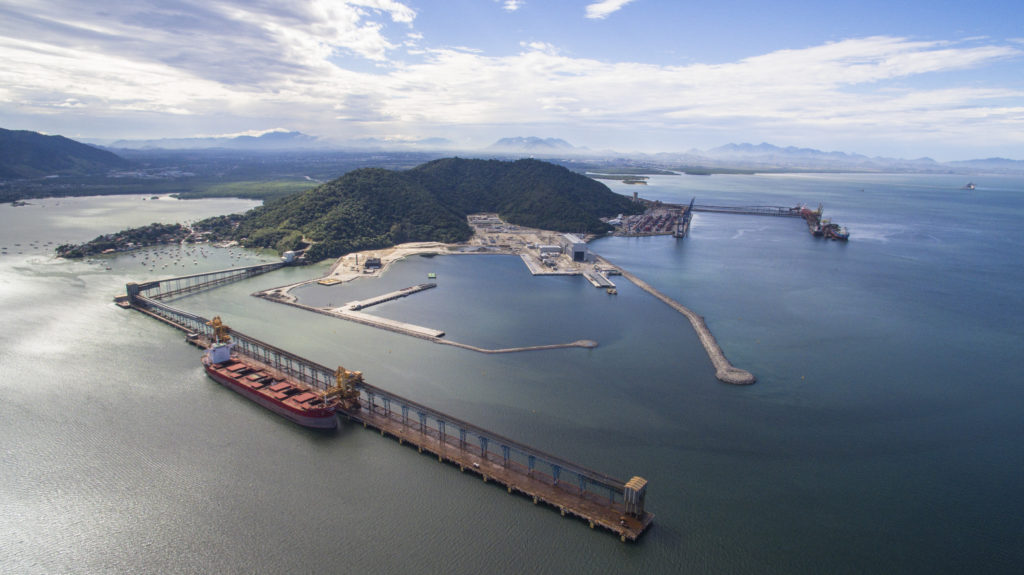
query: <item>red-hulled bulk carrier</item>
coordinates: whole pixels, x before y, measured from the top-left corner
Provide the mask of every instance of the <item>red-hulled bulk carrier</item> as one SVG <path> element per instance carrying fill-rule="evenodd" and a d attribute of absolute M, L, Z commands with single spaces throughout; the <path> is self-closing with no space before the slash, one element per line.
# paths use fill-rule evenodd
<path fill-rule="evenodd" d="M 358 408 L 359 391 L 354 386 L 363 380 L 361 373 L 349 371 L 339 367 L 336 373 L 337 385 L 325 390 L 311 388 L 289 377 L 276 373 L 270 368 L 252 359 L 233 352 L 227 328 L 217 316 L 209 324 L 214 330 L 214 341 L 202 360 L 207 374 L 215 381 L 270 410 L 304 427 L 323 429 L 332 429 L 338 426 L 336 411 L 340 405 L 348 409 Z"/>

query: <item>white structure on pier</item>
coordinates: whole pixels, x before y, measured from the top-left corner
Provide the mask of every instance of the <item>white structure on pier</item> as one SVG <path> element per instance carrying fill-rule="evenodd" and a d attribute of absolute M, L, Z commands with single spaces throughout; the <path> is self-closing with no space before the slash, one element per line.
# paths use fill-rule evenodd
<path fill-rule="evenodd" d="M 579 262 L 591 261 L 593 258 L 589 251 L 586 243 L 578 236 L 574 234 L 563 234 L 561 241 L 563 252 L 567 255 L 574 261 Z"/>

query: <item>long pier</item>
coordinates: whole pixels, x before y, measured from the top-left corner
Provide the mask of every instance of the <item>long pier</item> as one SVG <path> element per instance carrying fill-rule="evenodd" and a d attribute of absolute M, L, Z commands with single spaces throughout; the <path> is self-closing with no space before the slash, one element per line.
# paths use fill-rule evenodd
<path fill-rule="evenodd" d="M 691 203 L 692 212 L 705 212 L 767 216 L 782 217 L 793 217 L 797 218 L 801 217 L 800 206 L 790 208 L 779 206 L 720 206 L 693 204 Z"/>
<path fill-rule="evenodd" d="M 263 264 L 234 268 L 162 279 L 148 282 L 128 284 L 128 297 L 131 298 L 133 291 L 136 295 L 143 294 L 148 298 L 154 300 L 166 300 L 176 296 L 190 294 L 238 281 L 278 269 L 286 264 L 282 262 Z"/>
<path fill-rule="evenodd" d="M 382 303 L 405 297 L 428 289 L 437 288 L 437 283 L 425 283 L 405 288 L 364 300 L 351 302 L 342 307 L 343 309 L 356 311 Z"/>
<path fill-rule="evenodd" d="M 342 411 L 347 418 L 414 446 L 420 451 L 436 455 L 439 461 L 457 465 L 461 471 L 475 473 L 485 481 L 504 485 L 509 493 L 519 493 L 531 498 L 534 504 L 544 503 L 558 509 L 562 515 L 582 518 L 593 528 L 600 527 L 618 535 L 622 541 L 634 541 L 652 524 L 654 516 L 645 509 L 646 480 L 637 476 L 626 482 L 539 450 L 369 384 L 363 382 L 357 385 L 361 408 Z M 326 390 L 336 383 L 335 370 L 239 332 L 232 331 L 235 352 L 248 356 L 314 389 Z M 159 282 L 126 284 L 127 295 L 118 299 L 120 304 L 137 310 L 189 334 L 189 340 L 200 345 L 212 338 L 213 330 L 206 318 L 179 309 L 147 293 L 163 294 L 173 290 L 163 290 L 158 284 L 175 285 L 173 278 Z"/>

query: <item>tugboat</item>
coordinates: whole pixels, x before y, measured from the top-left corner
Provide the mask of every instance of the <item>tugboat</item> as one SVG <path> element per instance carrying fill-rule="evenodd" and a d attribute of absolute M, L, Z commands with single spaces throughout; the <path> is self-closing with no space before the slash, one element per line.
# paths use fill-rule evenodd
<path fill-rule="evenodd" d="M 849 238 L 849 233 L 845 227 L 832 223 L 827 219 L 822 221 L 822 228 L 824 237 L 828 239 L 843 241 L 847 241 Z"/>

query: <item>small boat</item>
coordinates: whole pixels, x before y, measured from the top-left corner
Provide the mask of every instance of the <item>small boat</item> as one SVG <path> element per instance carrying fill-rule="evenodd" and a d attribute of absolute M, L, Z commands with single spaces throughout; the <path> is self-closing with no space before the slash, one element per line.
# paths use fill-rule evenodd
<path fill-rule="evenodd" d="M 615 288 L 611 288 L 611 287 L 606 289 L 606 293 L 610 295 L 617 295 L 617 289 Z"/>
<path fill-rule="evenodd" d="M 428 279 L 436 279 L 436 273 L 432 272 L 431 272 L 427 274 Z"/>
<path fill-rule="evenodd" d="M 976 186 L 973 182 L 969 182 L 961 189 L 968 190 L 975 190 Z"/>

